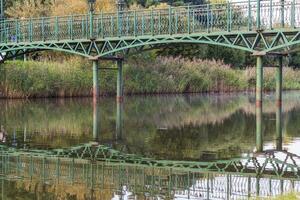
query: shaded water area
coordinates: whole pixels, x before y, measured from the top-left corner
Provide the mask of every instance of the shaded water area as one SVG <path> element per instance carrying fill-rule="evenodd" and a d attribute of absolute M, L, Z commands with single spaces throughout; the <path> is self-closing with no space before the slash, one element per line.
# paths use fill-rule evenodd
<path fill-rule="evenodd" d="M 283 97 L 282 114 L 280 119 L 282 123 L 282 130 L 276 130 L 276 116 L 281 108 L 276 106 L 274 94 L 266 94 L 263 106 L 263 152 L 257 152 L 257 139 L 256 134 L 255 98 L 254 94 L 181 95 L 151 96 L 138 96 L 126 97 L 125 102 L 117 105 L 114 98 L 102 98 L 97 107 L 93 107 L 92 100 L 87 99 L 7 100 L 0 100 L 0 124 L 3 128 L 0 138 L 2 142 L 0 149 L 1 199 L 202 199 L 247 199 L 251 197 L 268 197 L 300 190 L 300 92 L 285 92 Z"/>

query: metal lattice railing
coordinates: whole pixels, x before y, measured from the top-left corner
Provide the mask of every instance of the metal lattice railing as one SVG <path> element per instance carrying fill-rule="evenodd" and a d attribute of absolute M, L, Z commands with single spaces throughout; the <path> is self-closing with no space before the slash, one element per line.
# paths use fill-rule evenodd
<path fill-rule="evenodd" d="M 105 13 L 90 15 L 78 15 L 59 17 L 47 17 L 31 19 L 9 19 L 5 20 L 0 23 L 0 43 L 40 42 L 49 41 L 84 39 L 96 39 L 126 37 L 148 36 L 148 37 L 179 34 L 188 34 L 241 31 L 245 32 L 259 30 L 271 30 L 279 28 L 290 29 L 300 28 L 300 2 L 296 0 L 287 0 L 282 2 L 278 0 L 266 0 L 260 2 L 260 12 L 257 14 L 258 8 L 256 1 L 230 2 L 222 4 L 210 4 L 182 7 L 171 7 L 164 9 L 154 9 L 131 11 L 125 11 L 113 13 Z"/>

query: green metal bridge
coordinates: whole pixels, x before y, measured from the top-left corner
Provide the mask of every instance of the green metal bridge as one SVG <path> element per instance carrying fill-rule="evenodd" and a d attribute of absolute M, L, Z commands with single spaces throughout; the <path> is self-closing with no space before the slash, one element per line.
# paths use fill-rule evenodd
<path fill-rule="evenodd" d="M 134 49 L 142 49 L 150 46 L 174 43 L 190 43 L 219 45 L 251 52 L 260 52 L 269 53 L 286 49 L 299 43 L 300 25 L 300 2 L 293 0 L 279 1 L 275 0 L 255 1 L 250 0 L 242 2 L 231 2 L 220 4 L 210 4 L 182 7 L 171 7 L 164 9 L 154 9 L 131 11 L 121 11 L 113 13 L 91 13 L 87 15 L 77 15 L 58 17 L 47 17 L 27 19 L 5 19 L 0 24 L 0 53 L 6 53 L 3 59 L 7 59 L 24 53 L 41 50 L 56 50 L 79 55 L 93 59 L 120 53 L 127 53 Z"/>
<path fill-rule="evenodd" d="M 257 91 L 261 91 L 262 77 L 262 56 L 269 54 L 284 55 L 289 52 L 290 48 L 300 43 L 300 2 L 295 0 L 247 0 L 238 2 L 229 2 L 218 4 L 206 4 L 182 7 L 170 7 L 163 9 L 151 9 L 127 11 L 119 10 L 113 13 L 94 13 L 92 8 L 88 15 L 79 15 L 33 18 L 29 19 L 5 19 L 0 22 L 0 55 L 2 61 L 25 54 L 37 51 L 51 50 L 64 52 L 84 56 L 94 61 L 94 97 L 98 96 L 98 79 L 99 59 L 105 59 L 118 60 L 119 75 L 117 96 L 121 99 L 123 95 L 122 74 L 122 58 L 131 51 L 136 52 L 151 48 L 156 48 L 160 46 L 175 43 L 188 43 L 217 45 L 246 51 L 258 57 L 258 85 Z M 260 102 L 262 98 L 258 96 L 256 101 Z"/>
<path fill-rule="evenodd" d="M 127 10 L 119 10 L 113 13 L 94 13 L 92 8 L 87 15 L 78 15 L 34 18 L 28 19 L 5 19 L 0 21 L 0 55 L 2 61 L 32 52 L 48 50 L 60 51 L 86 57 L 93 60 L 94 80 L 94 100 L 98 95 L 98 72 L 100 59 L 118 60 L 118 78 L 117 97 L 121 100 L 123 95 L 122 62 L 125 55 L 131 52 L 140 52 L 146 49 L 150 49 L 173 43 L 188 43 L 217 45 L 246 51 L 257 56 L 257 84 L 257 91 L 261 91 L 262 81 L 262 57 L 268 54 L 286 55 L 292 47 L 300 43 L 300 2 L 296 0 L 247 0 L 238 2 L 229 2 L 218 4 L 206 4 L 182 7 L 170 7 L 163 9 Z M 258 94 L 257 99 L 259 105 L 262 95 Z M 281 71 L 278 75 L 280 80 Z"/>

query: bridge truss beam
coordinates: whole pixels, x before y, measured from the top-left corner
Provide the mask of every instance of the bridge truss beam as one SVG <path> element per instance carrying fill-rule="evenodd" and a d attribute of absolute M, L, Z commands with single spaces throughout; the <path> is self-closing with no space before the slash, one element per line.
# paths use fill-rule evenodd
<path fill-rule="evenodd" d="M 300 43 L 300 30 L 289 30 L 291 31 L 282 30 L 280 31 L 258 32 L 237 32 L 227 33 L 195 34 L 185 35 L 181 34 L 177 35 L 170 35 L 147 37 L 133 37 L 111 38 L 95 40 L 74 40 L 52 41 L 25 43 L 4 43 L 0 44 L 0 52 L 12 55 L 16 55 L 12 52 L 47 50 L 55 50 L 78 55 L 93 59 L 109 56 L 113 56 L 119 53 L 125 55 L 132 51 L 139 52 L 144 49 L 162 45 L 166 45 L 176 43 L 189 43 L 200 44 L 217 45 L 246 51 L 251 53 L 260 52 L 269 53 L 280 50 L 285 51 L 291 47 Z M 4 56 L 4 60 L 11 57 Z"/>

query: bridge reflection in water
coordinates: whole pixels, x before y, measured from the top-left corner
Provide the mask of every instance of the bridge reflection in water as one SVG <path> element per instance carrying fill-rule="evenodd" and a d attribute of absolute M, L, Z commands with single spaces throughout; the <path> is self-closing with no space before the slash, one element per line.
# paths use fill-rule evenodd
<path fill-rule="evenodd" d="M 20 195 L 33 195 L 45 199 L 52 197 L 66 199 L 73 197 L 77 199 L 124 199 L 128 198 L 143 199 L 246 199 L 250 197 L 268 197 L 293 191 L 300 192 L 300 156 L 283 150 L 282 111 L 281 103 L 278 105 L 276 115 L 276 149 L 263 149 L 263 135 L 258 136 L 256 152 L 242 154 L 239 158 L 219 160 L 199 161 L 165 160 L 125 153 L 104 145 L 99 144 L 100 125 L 99 121 L 100 111 L 98 107 L 94 107 L 93 142 L 73 147 L 61 149 L 43 150 L 29 149 L 22 145 L 17 148 L 6 145 L 0 147 L 0 170 L 2 181 L 1 189 L 2 200 L 11 197 L 16 198 Z M 114 139 L 118 142 L 122 140 L 123 112 L 123 103 L 118 103 L 116 114 L 116 129 Z"/>
<path fill-rule="evenodd" d="M 300 191 L 300 187 L 299 172 L 295 173 L 288 173 L 290 178 L 283 178 L 281 175 L 296 169 L 294 167 L 287 171 L 288 165 L 283 166 L 281 173 L 275 175 L 270 167 L 265 174 L 259 172 L 264 166 L 250 166 L 243 172 L 233 172 L 232 166 L 219 171 L 213 170 L 194 169 L 187 165 L 179 167 L 160 167 L 143 164 L 129 164 L 125 162 L 101 161 L 93 161 L 84 159 L 51 157 L 42 157 L 30 154 L 26 155 L 1 155 L 1 167 L 2 181 L 7 180 L 26 183 L 28 191 L 33 193 L 37 185 L 55 185 L 56 195 L 74 195 L 78 197 L 92 195 L 88 198 L 95 199 L 99 199 L 125 196 L 136 197 L 139 199 L 150 197 L 194 199 L 204 198 L 205 199 L 242 199 L 254 196 L 266 197 L 280 194 L 292 191 Z M 2 184 L 2 197 L 5 199 L 6 184 Z M 59 187 L 63 187 L 67 191 L 59 191 Z M 16 186 L 22 187 L 22 183 Z M 276 166 L 280 163 L 274 163 Z"/>

